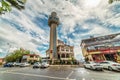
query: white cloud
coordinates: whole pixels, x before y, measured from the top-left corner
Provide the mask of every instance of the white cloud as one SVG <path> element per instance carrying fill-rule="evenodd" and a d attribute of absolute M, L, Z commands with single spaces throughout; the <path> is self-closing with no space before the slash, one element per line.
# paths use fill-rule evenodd
<path fill-rule="evenodd" d="M 2 3 L 0 1 L 0 7 L 2 7 Z"/>
<path fill-rule="evenodd" d="M 75 55 L 74 55 L 77 60 L 79 60 L 83 59 L 82 51 L 80 47 L 81 46 L 76 46 L 75 45 L 74 50 Z"/>
<path fill-rule="evenodd" d="M 88 34 L 93 35 L 102 35 L 109 34 L 110 33 L 109 29 L 106 28 L 101 26 L 97 25 L 94 24 L 92 29 L 89 33 L 88 31 Z"/>
<path fill-rule="evenodd" d="M 37 45 L 30 41 L 33 39 L 35 38 L 33 38 L 28 34 L 23 33 L 19 31 L 15 28 L 10 27 L 10 26 L 3 23 L 3 24 L 1 25 L 5 27 L 0 27 L 0 32 L 4 33 L 5 34 L 0 34 L 0 37 L 5 39 L 9 41 L 7 42 L 13 42 L 14 44 L 9 43 L 11 44 L 9 45 L 13 45 L 11 46 L 15 47 L 13 46 L 22 47 L 24 48 L 27 49 L 37 52 L 39 52 L 36 50 L 37 46 Z"/>
<path fill-rule="evenodd" d="M 98 6 L 101 0 L 85 0 L 84 3 L 83 3 L 85 8 L 92 8 Z"/>
<path fill-rule="evenodd" d="M 4 50 L 0 49 L 0 53 L 4 52 L 2 51 Z"/>
<path fill-rule="evenodd" d="M 106 27 L 108 23 L 116 26 L 119 27 L 120 25 L 119 20 L 120 22 L 120 13 L 115 14 L 111 9 L 116 5 L 120 5 L 118 4 L 120 3 L 108 4 L 108 0 L 67 0 L 60 1 L 62 0 L 36 0 L 34 1 L 28 0 L 26 6 L 25 10 L 21 11 L 16 10 L 18 9 L 13 9 L 13 11 L 4 15 L 0 16 L 0 18 L 2 18 L 6 19 L 10 21 L 15 21 L 12 23 L 18 23 L 17 25 L 21 26 L 27 30 L 25 33 L 19 31 L 15 28 L 13 28 L 14 24 L 12 24 L 5 22 L 1 19 L 0 20 L 0 38 L 2 38 L 13 44 L 18 47 L 22 47 L 26 49 L 30 49 L 30 50 L 38 52 L 38 50 L 36 49 L 39 45 L 46 44 L 48 45 L 49 37 L 49 31 L 43 29 L 42 27 L 46 27 L 43 25 L 44 26 L 39 26 L 35 23 L 32 21 L 37 17 L 38 17 L 42 19 L 46 19 L 48 18 L 44 15 L 51 15 L 49 14 L 53 11 L 55 11 L 57 12 L 61 22 L 62 26 L 60 33 L 62 33 L 62 35 L 59 35 L 59 38 L 66 39 L 64 38 L 68 39 L 67 36 L 68 33 L 72 33 L 75 38 L 76 39 L 69 39 L 70 44 L 76 45 L 75 46 L 75 53 L 81 55 L 82 53 L 79 45 L 82 38 L 82 37 L 87 36 L 86 38 L 90 36 L 91 35 L 100 35 L 112 33 L 112 29 L 111 31 L 108 27 Z M 79 34 L 75 33 L 74 34 L 75 30 L 76 24 L 80 25 L 79 28 L 80 26 L 79 30 L 83 29 L 88 29 L 88 32 L 84 32 Z M 91 19 L 93 18 L 97 19 L 102 23 L 102 25 L 98 25 L 98 23 L 86 23 L 86 20 Z M 37 33 L 38 35 L 37 37 L 33 37 L 29 34 L 31 31 L 31 30 Z M 43 53 L 46 51 L 40 51 Z M 42 54 L 43 56 L 45 55 L 43 54 Z"/>

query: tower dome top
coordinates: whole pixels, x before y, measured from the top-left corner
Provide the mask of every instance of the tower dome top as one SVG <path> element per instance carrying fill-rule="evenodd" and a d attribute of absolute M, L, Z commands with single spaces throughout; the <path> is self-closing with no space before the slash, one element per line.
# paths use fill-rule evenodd
<path fill-rule="evenodd" d="M 52 23 L 53 25 L 53 23 L 59 25 L 59 19 L 56 12 L 52 12 L 50 16 L 49 15 L 48 24 L 50 27 Z"/>
<path fill-rule="evenodd" d="M 51 15 L 52 16 L 56 17 L 57 15 L 57 13 L 56 12 L 52 12 Z"/>

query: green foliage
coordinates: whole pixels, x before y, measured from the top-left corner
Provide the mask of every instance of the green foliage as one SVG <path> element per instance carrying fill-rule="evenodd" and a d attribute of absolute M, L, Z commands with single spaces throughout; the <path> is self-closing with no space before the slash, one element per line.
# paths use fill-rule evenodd
<path fill-rule="evenodd" d="M 120 0 L 109 0 L 109 4 L 111 4 L 115 1 L 120 1 Z"/>
<path fill-rule="evenodd" d="M 5 14 L 3 13 L 11 11 L 12 8 L 10 7 L 12 6 L 18 9 L 19 10 L 21 10 L 25 8 L 25 6 L 26 0 L 0 0 L 0 14 Z"/>
<path fill-rule="evenodd" d="M 20 10 L 25 8 L 25 5 L 24 5 L 26 2 L 26 0 L 7 0 L 12 6 Z"/>
<path fill-rule="evenodd" d="M 42 59 L 43 58 L 39 57 L 39 61 L 41 64 L 42 60 Z"/>
<path fill-rule="evenodd" d="M 113 0 L 109 0 L 109 4 L 113 3 Z"/>
<path fill-rule="evenodd" d="M 9 3 L 6 1 L 2 0 L 0 3 L 1 7 L 0 5 L 0 14 L 2 14 L 2 13 L 11 11 L 10 3 Z"/>
<path fill-rule="evenodd" d="M 21 48 L 22 49 L 16 50 L 5 57 L 6 62 L 14 62 L 18 61 L 21 62 L 22 56 L 25 54 L 30 54 L 30 51 L 29 50 L 25 50 Z"/>
<path fill-rule="evenodd" d="M 1 61 L 0 64 L 1 65 L 2 65 Z"/>

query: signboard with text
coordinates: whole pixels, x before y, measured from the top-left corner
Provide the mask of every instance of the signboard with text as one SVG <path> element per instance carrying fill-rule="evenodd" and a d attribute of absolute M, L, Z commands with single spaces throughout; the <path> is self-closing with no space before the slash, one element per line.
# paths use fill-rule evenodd
<path fill-rule="evenodd" d="M 101 53 L 107 54 L 116 53 L 118 51 L 116 50 L 105 50 L 100 52 L 103 52 Z"/>

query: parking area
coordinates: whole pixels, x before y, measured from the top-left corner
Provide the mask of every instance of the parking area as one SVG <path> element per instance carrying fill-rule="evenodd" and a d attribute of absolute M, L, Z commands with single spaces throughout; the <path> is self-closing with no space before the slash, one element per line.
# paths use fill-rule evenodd
<path fill-rule="evenodd" d="M 0 80 L 120 80 L 120 72 L 110 71 L 106 70 L 102 71 L 97 71 L 86 69 L 79 67 L 63 66 L 50 66 L 52 67 L 42 69 L 38 68 L 39 69 L 34 69 L 31 67 L 27 67 L 21 68 L 17 67 L 7 68 L 0 68 Z"/>

